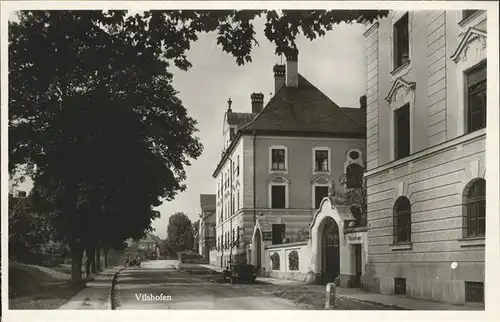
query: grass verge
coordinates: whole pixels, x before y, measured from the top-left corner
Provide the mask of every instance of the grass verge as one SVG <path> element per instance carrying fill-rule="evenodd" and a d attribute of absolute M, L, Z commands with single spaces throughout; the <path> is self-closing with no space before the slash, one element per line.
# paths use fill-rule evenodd
<path fill-rule="evenodd" d="M 85 281 L 75 282 L 71 281 L 70 275 L 60 270 L 56 270 L 49 268 L 17 263 L 9 263 L 9 309 L 56 309 L 63 305 L 77 293 L 85 287 Z"/>

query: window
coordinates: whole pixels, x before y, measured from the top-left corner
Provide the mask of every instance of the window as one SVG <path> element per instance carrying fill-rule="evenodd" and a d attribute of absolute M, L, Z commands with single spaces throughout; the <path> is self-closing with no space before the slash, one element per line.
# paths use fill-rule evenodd
<path fill-rule="evenodd" d="M 235 212 L 235 197 L 233 196 L 231 205 L 232 213 L 233 215 Z"/>
<path fill-rule="evenodd" d="M 282 243 L 284 238 L 285 238 L 285 224 L 273 224 L 272 227 L 272 243 L 273 245 L 280 244 Z"/>
<path fill-rule="evenodd" d="M 486 95 L 487 89 L 486 85 L 487 81 L 486 68 L 486 63 L 483 63 L 466 73 L 467 99 L 466 103 L 467 109 L 467 133 L 469 133 L 482 129 L 486 127 L 486 106 L 487 102 Z"/>
<path fill-rule="evenodd" d="M 484 303 L 484 282 L 475 282 L 465 281 L 465 302 L 480 303 Z"/>
<path fill-rule="evenodd" d="M 270 258 L 272 263 L 272 270 L 280 270 L 280 258 L 279 254 L 275 252 Z"/>
<path fill-rule="evenodd" d="M 462 10 L 462 19 L 465 19 L 469 17 L 474 14 L 474 13 L 478 11 L 479 10 Z"/>
<path fill-rule="evenodd" d="M 358 164 L 353 163 L 348 166 L 347 165 L 346 174 L 346 187 L 349 188 L 353 189 L 362 188 L 363 182 L 363 174 L 364 168 Z"/>
<path fill-rule="evenodd" d="M 394 139 L 395 143 L 395 160 L 400 159 L 409 156 L 410 152 L 410 112 L 409 103 L 397 109 L 394 113 L 395 127 L 394 131 L 395 131 Z"/>
<path fill-rule="evenodd" d="M 271 208 L 276 209 L 285 209 L 286 207 L 286 186 L 284 185 L 272 185 L 271 188 Z"/>
<path fill-rule="evenodd" d="M 411 241 L 411 205 L 409 199 L 403 196 L 397 199 L 395 204 L 394 211 L 394 225 L 395 223 L 394 235 L 395 243 L 403 243 Z"/>
<path fill-rule="evenodd" d="M 315 150 L 315 171 L 329 171 L 329 169 L 328 150 Z"/>
<path fill-rule="evenodd" d="M 289 270 L 291 271 L 295 271 L 299 269 L 299 259 L 298 252 L 296 251 L 293 251 L 288 254 L 289 259 Z"/>
<path fill-rule="evenodd" d="M 235 133 L 235 129 L 234 128 L 230 128 L 230 140 L 233 140 Z"/>
<path fill-rule="evenodd" d="M 351 151 L 349 154 L 349 158 L 353 160 L 357 160 L 358 159 L 360 155 L 359 152 L 354 150 L 355 151 Z"/>
<path fill-rule="evenodd" d="M 274 170 L 286 170 L 285 149 L 272 149 L 271 152 L 271 169 Z"/>
<path fill-rule="evenodd" d="M 240 162 L 240 158 L 238 154 L 237 158 L 236 171 L 236 175 L 239 176 Z"/>
<path fill-rule="evenodd" d="M 240 238 L 240 230 L 239 225 L 236 230 L 237 235 L 237 239 L 236 239 L 239 244 Z"/>
<path fill-rule="evenodd" d="M 394 278 L 395 292 L 396 295 L 406 295 L 406 279 L 404 278 Z"/>
<path fill-rule="evenodd" d="M 314 189 L 314 199 L 315 197 L 314 209 L 319 209 L 322 199 L 329 196 L 329 187 L 327 186 L 315 186 Z"/>
<path fill-rule="evenodd" d="M 231 237 L 232 242 L 236 241 L 235 240 L 235 236 L 236 238 L 235 234 L 235 230 L 233 227 Z"/>
<path fill-rule="evenodd" d="M 393 35 L 394 39 L 393 45 L 394 57 L 394 70 L 401 66 L 409 62 L 409 24 L 408 13 L 407 13 L 399 19 L 394 25 Z"/>
<path fill-rule="evenodd" d="M 236 206 L 236 209 L 239 210 L 240 208 L 240 194 L 238 190 L 237 195 L 236 204 L 237 202 Z"/>
<path fill-rule="evenodd" d="M 468 190 L 467 197 L 466 212 L 467 210 L 467 237 L 479 237 L 485 236 L 485 223 L 486 203 L 485 199 L 486 191 L 486 181 L 483 179 L 477 179 Z"/>

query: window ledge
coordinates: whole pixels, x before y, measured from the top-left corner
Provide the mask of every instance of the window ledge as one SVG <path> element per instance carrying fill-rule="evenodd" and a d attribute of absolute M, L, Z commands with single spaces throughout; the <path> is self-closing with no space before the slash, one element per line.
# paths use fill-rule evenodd
<path fill-rule="evenodd" d="M 467 17 L 460 20 L 458 24 L 460 27 L 464 27 L 465 26 L 470 22 L 485 12 L 484 10 L 477 10 L 477 11 L 473 13 Z"/>
<path fill-rule="evenodd" d="M 270 174 L 275 173 L 287 174 L 289 172 L 285 169 L 286 170 L 276 169 L 269 169 L 269 172 Z"/>
<path fill-rule="evenodd" d="M 391 245 L 391 250 L 393 251 L 408 250 L 412 250 L 412 244 L 411 242 L 409 243 L 400 243 Z"/>
<path fill-rule="evenodd" d="M 485 247 L 485 237 L 467 237 L 459 240 L 460 246 L 461 248 L 472 247 Z"/>
<path fill-rule="evenodd" d="M 410 67 L 411 64 L 411 60 L 408 60 L 407 62 L 396 68 L 392 71 L 389 73 L 393 76 L 395 76 L 404 70 Z"/>
<path fill-rule="evenodd" d="M 313 175 L 331 175 L 331 171 L 329 170 L 325 171 L 313 170 Z"/>

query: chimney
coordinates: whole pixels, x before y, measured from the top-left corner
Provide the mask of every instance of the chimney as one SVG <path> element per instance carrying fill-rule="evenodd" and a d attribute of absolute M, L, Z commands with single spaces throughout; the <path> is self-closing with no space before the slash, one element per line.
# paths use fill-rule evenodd
<path fill-rule="evenodd" d="M 366 109 L 367 105 L 367 99 L 366 95 L 362 95 L 359 100 L 360 104 L 360 108 Z"/>
<path fill-rule="evenodd" d="M 298 87 L 298 50 L 293 50 L 291 53 L 287 54 L 286 59 L 287 57 L 286 66 L 286 86 L 289 87 Z"/>
<path fill-rule="evenodd" d="M 257 113 L 261 112 L 263 108 L 263 104 L 264 96 L 262 93 L 252 93 L 251 95 L 252 113 Z"/>
<path fill-rule="evenodd" d="M 281 88 L 281 87 L 285 85 L 286 78 L 285 80 L 286 69 L 285 65 L 283 65 L 276 64 L 273 68 L 274 75 L 275 85 L 274 95 L 276 95 Z"/>

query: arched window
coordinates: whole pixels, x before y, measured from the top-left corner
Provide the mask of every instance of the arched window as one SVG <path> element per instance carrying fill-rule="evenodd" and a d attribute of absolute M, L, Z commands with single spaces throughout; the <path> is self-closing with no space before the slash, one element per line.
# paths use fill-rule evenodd
<path fill-rule="evenodd" d="M 364 169 L 361 165 L 355 163 L 349 164 L 346 169 L 346 187 L 349 188 L 360 188 L 362 187 L 363 179 L 363 173 Z"/>
<path fill-rule="evenodd" d="M 485 225 L 486 203 L 485 199 L 486 189 L 486 183 L 485 179 L 476 179 L 466 190 L 466 236 L 469 237 L 474 237 L 485 236 Z"/>
<path fill-rule="evenodd" d="M 271 256 L 272 266 L 272 270 L 280 270 L 280 257 L 278 253 L 276 252 Z"/>
<path fill-rule="evenodd" d="M 291 251 L 288 256 L 289 258 L 289 269 L 290 271 L 294 271 L 299 269 L 299 259 L 298 252 L 296 251 Z"/>
<path fill-rule="evenodd" d="M 394 238 L 396 243 L 407 242 L 411 242 L 411 205 L 409 199 L 403 196 L 397 199 L 394 206 Z"/>

